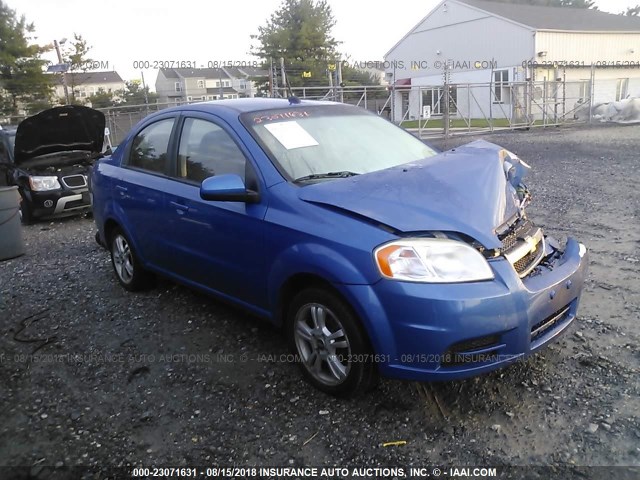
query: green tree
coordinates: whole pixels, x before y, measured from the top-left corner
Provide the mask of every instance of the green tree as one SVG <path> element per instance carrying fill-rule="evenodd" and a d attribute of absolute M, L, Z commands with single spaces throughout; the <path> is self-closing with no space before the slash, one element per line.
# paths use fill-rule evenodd
<path fill-rule="evenodd" d="M 595 4 L 595 0 L 560 0 L 560 5 L 558 6 L 565 7 L 575 8 L 592 9 L 596 10 L 599 8 Z"/>
<path fill-rule="evenodd" d="M 92 47 L 88 45 L 87 41 L 80 34 L 74 33 L 74 40 L 65 42 L 62 49 L 62 54 L 63 62 L 69 65 L 69 71 L 74 72 L 80 71 L 85 72 L 90 68 L 91 63 L 93 60 L 87 56 Z"/>
<path fill-rule="evenodd" d="M 106 92 L 102 87 L 96 93 L 88 97 L 86 101 L 91 102 L 92 108 L 103 108 L 110 107 L 114 105 L 114 95 L 110 92 Z"/>
<path fill-rule="evenodd" d="M 142 105 L 148 102 L 149 104 L 157 102 L 158 96 L 156 92 L 150 92 L 148 86 L 144 87 L 139 79 L 125 82 L 126 87 L 124 92 L 124 96 L 122 102 L 131 105 Z"/>
<path fill-rule="evenodd" d="M 88 53 L 92 47 L 88 45 L 87 41 L 80 34 L 74 33 L 74 37 L 72 41 L 64 40 L 61 50 L 62 63 L 66 64 L 68 68 L 66 75 L 66 79 L 69 92 L 69 100 L 71 104 L 82 104 L 83 102 L 75 96 L 76 88 L 82 86 L 81 76 L 75 74 L 79 73 L 83 73 L 90 69 L 93 61 L 92 59 L 88 57 Z"/>
<path fill-rule="evenodd" d="M 622 12 L 621 15 L 632 16 L 640 16 L 640 4 L 639 4 L 634 7 L 628 7 L 626 11 L 627 12 Z"/>
<path fill-rule="evenodd" d="M 252 35 L 252 39 L 257 40 L 258 44 L 252 47 L 252 53 L 264 61 L 264 65 L 268 69 L 272 62 L 280 73 L 280 58 L 284 60 L 287 83 L 293 87 L 300 86 L 327 85 L 328 81 L 328 64 L 336 62 L 338 41 L 330 33 L 336 22 L 331 9 L 326 0 L 284 0 L 279 9 L 273 14 L 264 26 L 259 27 L 257 35 Z"/>
<path fill-rule="evenodd" d="M 52 91 L 52 78 L 44 73 L 44 67 L 47 62 L 39 57 L 49 48 L 30 44 L 30 36 L 34 31 L 33 23 L 27 23 L 24 16 L 18 17 L 15 11 L 10 9 L 4 2 L 0 0 L 0 113 L 7 115 L 17 115 L 20 109 L 24 108 L 28 111 L 32 110 L 32 106 L 49 105 Z"/>

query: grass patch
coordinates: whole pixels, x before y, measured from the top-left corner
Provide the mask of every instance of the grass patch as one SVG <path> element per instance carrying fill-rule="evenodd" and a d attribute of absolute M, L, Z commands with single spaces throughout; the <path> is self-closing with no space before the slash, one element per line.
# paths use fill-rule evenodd
<path fill-rule="evenodd" d="M 486 119 L 470 119 L 471 128 L 488 128 L 492 126 L 498 128 L 510 127 L 510 123 L 508 119 L 495 119 L 491 122 Z M 441 118 L 434 118 L 427 121 L 421 121 L 422 128 L 431 128 L 444 129 L 444 123 Z M 461 119 L 451 119 L 450 124 L 450 128 L 468 128 L 467 120 Z M 419 128 L 418 120 L 403 121 L 401 126 L 405 128 Z M 542 125 L 542 120 L 536 120 L 533 125 Z"/>

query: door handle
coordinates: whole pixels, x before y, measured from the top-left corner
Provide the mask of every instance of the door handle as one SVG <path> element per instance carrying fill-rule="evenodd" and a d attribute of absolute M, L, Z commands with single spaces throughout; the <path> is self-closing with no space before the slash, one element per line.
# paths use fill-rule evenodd
<path fill-rule="evenodd" d="M 170 205 L 175 208 L 178 214 L 183 214 L 189 211 L 189 207 L 186 205 L 176 202 L 172 201 L 171 200 Z"/>

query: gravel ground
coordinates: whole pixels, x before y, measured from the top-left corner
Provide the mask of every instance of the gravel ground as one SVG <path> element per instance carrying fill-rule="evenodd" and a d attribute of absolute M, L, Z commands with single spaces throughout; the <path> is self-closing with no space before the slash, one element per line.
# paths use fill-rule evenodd
<path fill-rule="evenodd" d="M 27 466 L 35 478 L 48 478 L 52 466 L 101 465 L 404 465 L 489 465 L 640 466 L 640 390 L 638 381 L 640 324 L 640 195 L 640 126 L 595 126 L 505 133 L 481 137 L 514 151 L 534 167 L 528 183 L 535 197 L 528 214 L 559 240 L 572 234 L 589 246 L 591 268 L 577 322 L 561 340 L 528 360 L 484 377 L 448 383 L 423 384 L 384 380 L 371 396 L 347 401 L 324 396 L 304 382 L 296 366 L 279 358 L 288 352 L 279 331 L 241 311 L 162 279 L 154 290 L 130 295 L 115 282 L 107 252 L 95 244 L 93 220 L 79 217 L 25 227 L 28 255 L 0 263 L 0 465 Z M 470 137 L 450 139 L 449 148 L 467 142 Z M 385 442 L 404 440 L 406 445 L 384 447 Z"/>

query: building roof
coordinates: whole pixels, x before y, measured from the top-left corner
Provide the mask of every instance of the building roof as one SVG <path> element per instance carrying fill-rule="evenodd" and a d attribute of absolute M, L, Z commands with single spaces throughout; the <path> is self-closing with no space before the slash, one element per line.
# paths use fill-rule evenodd
<path fill-rule="evenodd" d="M 230 78 L 224 70 L 219 68 L 169 68 L 167 69 L 160 69 L 160 70 L 166 78 L 194 78 L 217 79 L 222 78 L 226 79 Z"/>
<path fill-rule="evenodd" d="M 590 9 L 563 7 L 552 7 L 516 4 L 485 0 L 457 0 L 458 2 L 466 4 L 530 27 L 539 30 L 577 31 L 628 32 L 640 32 L 640 17 L 627 16 L 612 14 Z"/>
<path fill-rule="evenodd" d="M 169 69 L 160 69 L 160 73 L 161 71 L 165 77 L 166 78 L 180 78 L 174 69 L 167 68 Z"/>
<path fill-rule="evenodd" d="M 69 83 L 73 83 L 75 85 L 102 84 L 107 83 L 119 83 L 124 84 L 124 81 L 116 71 L 99 71 L 97 72 L 68 72 L 67 76 L 71 78 Z M 57 82 L 62 85 L 63 82 L 63 76 L 58 74 L 54 74 L 58 77 Z"/>
<path fill-rule="evenodd" d="M 243 73 L 247 76 L 254 77 L 268 76 L 269 72 L 267 69 L 263 69 L 258 67 L 248 66 L 243 66 L 239 68 L 238 67 L 239 72 Z"/>

